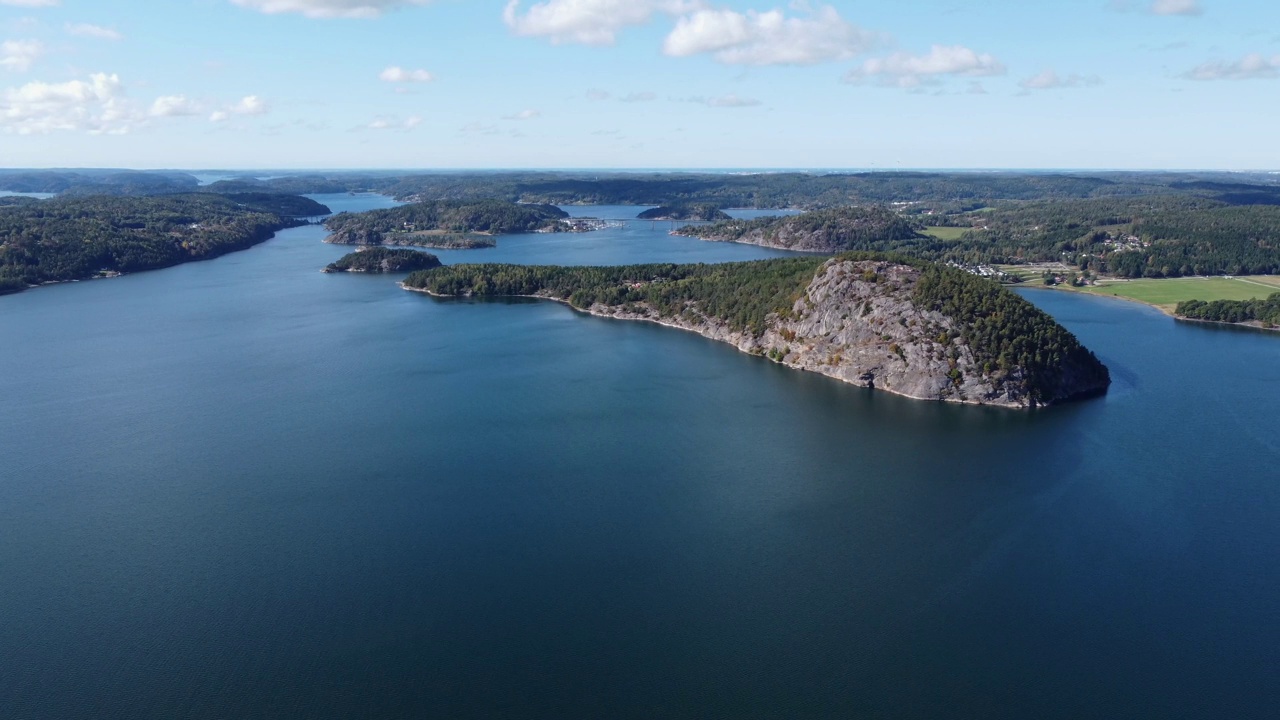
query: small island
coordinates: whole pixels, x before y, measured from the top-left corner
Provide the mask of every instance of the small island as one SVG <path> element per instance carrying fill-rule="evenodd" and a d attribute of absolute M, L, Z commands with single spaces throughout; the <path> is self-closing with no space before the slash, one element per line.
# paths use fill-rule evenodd
<path fill-rule="evenodd" d="M 493 235 L 569 230 L 563 221 L 569 214 L 551 205 L 521 204 L 498 200 L 483 200 L 437 200 L 420 202 L 393 208 L 357 213 L 341 213 L 328 219 L 324 225 L 332 234 L 324 240 L 328 243 L 362 245 L 395 245 L 455 249 L 493 247 Z"/>
<path fill-rule="evenodd" d="M 593 315 L 652 322 L 692 331 L 790 367 L 816 372 L 857 385 L 920 399 L 1021 408 L 1049 405 L 1105 392 L 1111 381 L 1107 368 L 1066 329 L 1026 300 L 998 284 L 951 267 L 908 257 L 865 253 L 847 253 L 831 258 L 790 258 L 710 265 L 657 264 L 608 267 L 519 266 L 495 264 L 444 266 L 410 274 L 401 287 L 443 297 L 524 296 L 556 300 Z"/>
<path fill-rule="evenodd" d="M 690 225 L 677 229 L 674 234 L 714 241 L 748 243 L 772 248 L 831 253 L 850 251 L 896 251 L 909 248 L 921 237 L 916 223 L 889 209 L 878 207 L 842 207 L 783 217 L 774 216 L 750 220 L 730 220 L 707 225 Z"/>
<path fill-rule="evenodd" d="M 638 214 L 637 218 L 643 220 L 668 221 L 699 221 L 716 222 L 733 220 L 729 215 L 716 205 L 703 203 L 690 205 L 668 205 L 646 210 Z"/>
<path fill-rule="evenodd" d="M 407 273 L 442 266 L 440 260 L 433 254 L 410 249 L 398 249 L 379 247 L 367 247 L 348 254 L 324 268 L 321 272 L 330 273 L 344 272 L 371 273 Z"/>

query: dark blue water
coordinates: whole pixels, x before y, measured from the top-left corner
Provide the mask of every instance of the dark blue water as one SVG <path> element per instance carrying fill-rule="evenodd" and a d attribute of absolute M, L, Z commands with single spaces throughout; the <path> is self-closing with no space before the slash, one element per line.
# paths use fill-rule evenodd
<path fill-rule="evenodd" d="M 1106 399 L 1032 413 L 911 402 L 790 370 L 670 328 L 585 317 L 554 303 L 442 301 L 398 290 L 394 278 L 317 273 L 346 249 L 319 243 L 324 231 L 310 226 L 217 260 L 115 279 L 41 288 L 0 300 L 0 718 L 902 718 L 1261 717 L 1273 712 L 1280 655 L 1280 456 L 1280 336 L 1180 325 L 1140 305 L 1063 293 L 1028 292 L 1100 354 L 1117 380 Z M 696 241 L 632 226 L 608 233 L 501 238 L 495 250 L 441 253 L 448 263 L 472 259 L 541 262 L 724 261 L 775 255 L 759 248 Z M 320 197 L 338 209 L 371 205 L 369 197 Z"/>

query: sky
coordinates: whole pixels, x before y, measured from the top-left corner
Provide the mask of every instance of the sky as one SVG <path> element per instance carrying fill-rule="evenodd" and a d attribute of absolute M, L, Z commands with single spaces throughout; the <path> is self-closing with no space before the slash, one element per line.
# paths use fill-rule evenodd
<path fill-rule="evenodd" d="M 1272 0 L 895 0 L 833 2 L 753 0 L 0 0 L 0 167 L 263 168 L 757 168 L 1280 169 L 1280 4 Z"/>

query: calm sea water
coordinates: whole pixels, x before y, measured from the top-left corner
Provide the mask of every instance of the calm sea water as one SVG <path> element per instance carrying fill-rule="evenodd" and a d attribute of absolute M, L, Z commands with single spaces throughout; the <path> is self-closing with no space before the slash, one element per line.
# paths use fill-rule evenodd
<path fill-rule="evenodd" d="M 0 299 L 0 716 L 26 719 L 149 718 L 1130 718 L 1262 717 L 1274 712 L 1280 652 L 1280 336 L 1179 325 L 1142 305 L 1042 291 L 1026 293 L 1099 353 L 1117 380 L 1107 398 L 1035 413 L 917 403 L 785 369 L 686 332 L 582 316 L 554 303 L 442 301 L 398 290 L 394 278 L 319 274 L 316 270 L 345 252 L 311 226 L 217 260 L 116 279 L 60 285 Z M 637 222 L 610 233 L 502 238 L 496 250 L 441 253 L 446 262 L 485 260 L 580 263 L 721 261 L 776 256 L 771 250 L 682 239 Z M 377 206 L 377 196 L 321 196 L 336 210 Z"/>

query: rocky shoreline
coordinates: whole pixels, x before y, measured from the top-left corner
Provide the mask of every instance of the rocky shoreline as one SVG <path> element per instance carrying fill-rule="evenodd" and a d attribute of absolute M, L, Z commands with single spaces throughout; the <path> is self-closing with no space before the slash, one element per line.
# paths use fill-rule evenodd
<path fill-rule="evenodd" d="M 833 260 L 820 269 L 788 317 L 772 316 L 765 331 L 759 335 L 732 328 L 725 322 L 693 310 L 677 316 L 661 315 L 645 305 L 624 306 L 597 304 L 577 309 L 599 317 L 645 321 L 692 332 L 733 346 L 742 352 L 767 358 L 790 368 L 818 373 L 848 383 L 914 399 L 1015 408 L 1031 408 L 1104 393 L 1110 382 L 1104 371 L 1100 380 L 1091 367 L 1076 367 L 1065 359 L 1060 392 L 1037 401 L 1028 390 L 1017 370 L 1005 375 L 986 369 L 962 338 L 965 330 L 943 313 L 917 307 L 911 302 L 910 291 L 919 273 L 916 268 L 887 262 L 867 263 Z M 567 299 L 541 293 L 523 296 L 568 303 Z M 402 288 L 441 297 L 453 297 L 402 284 Z"/>

